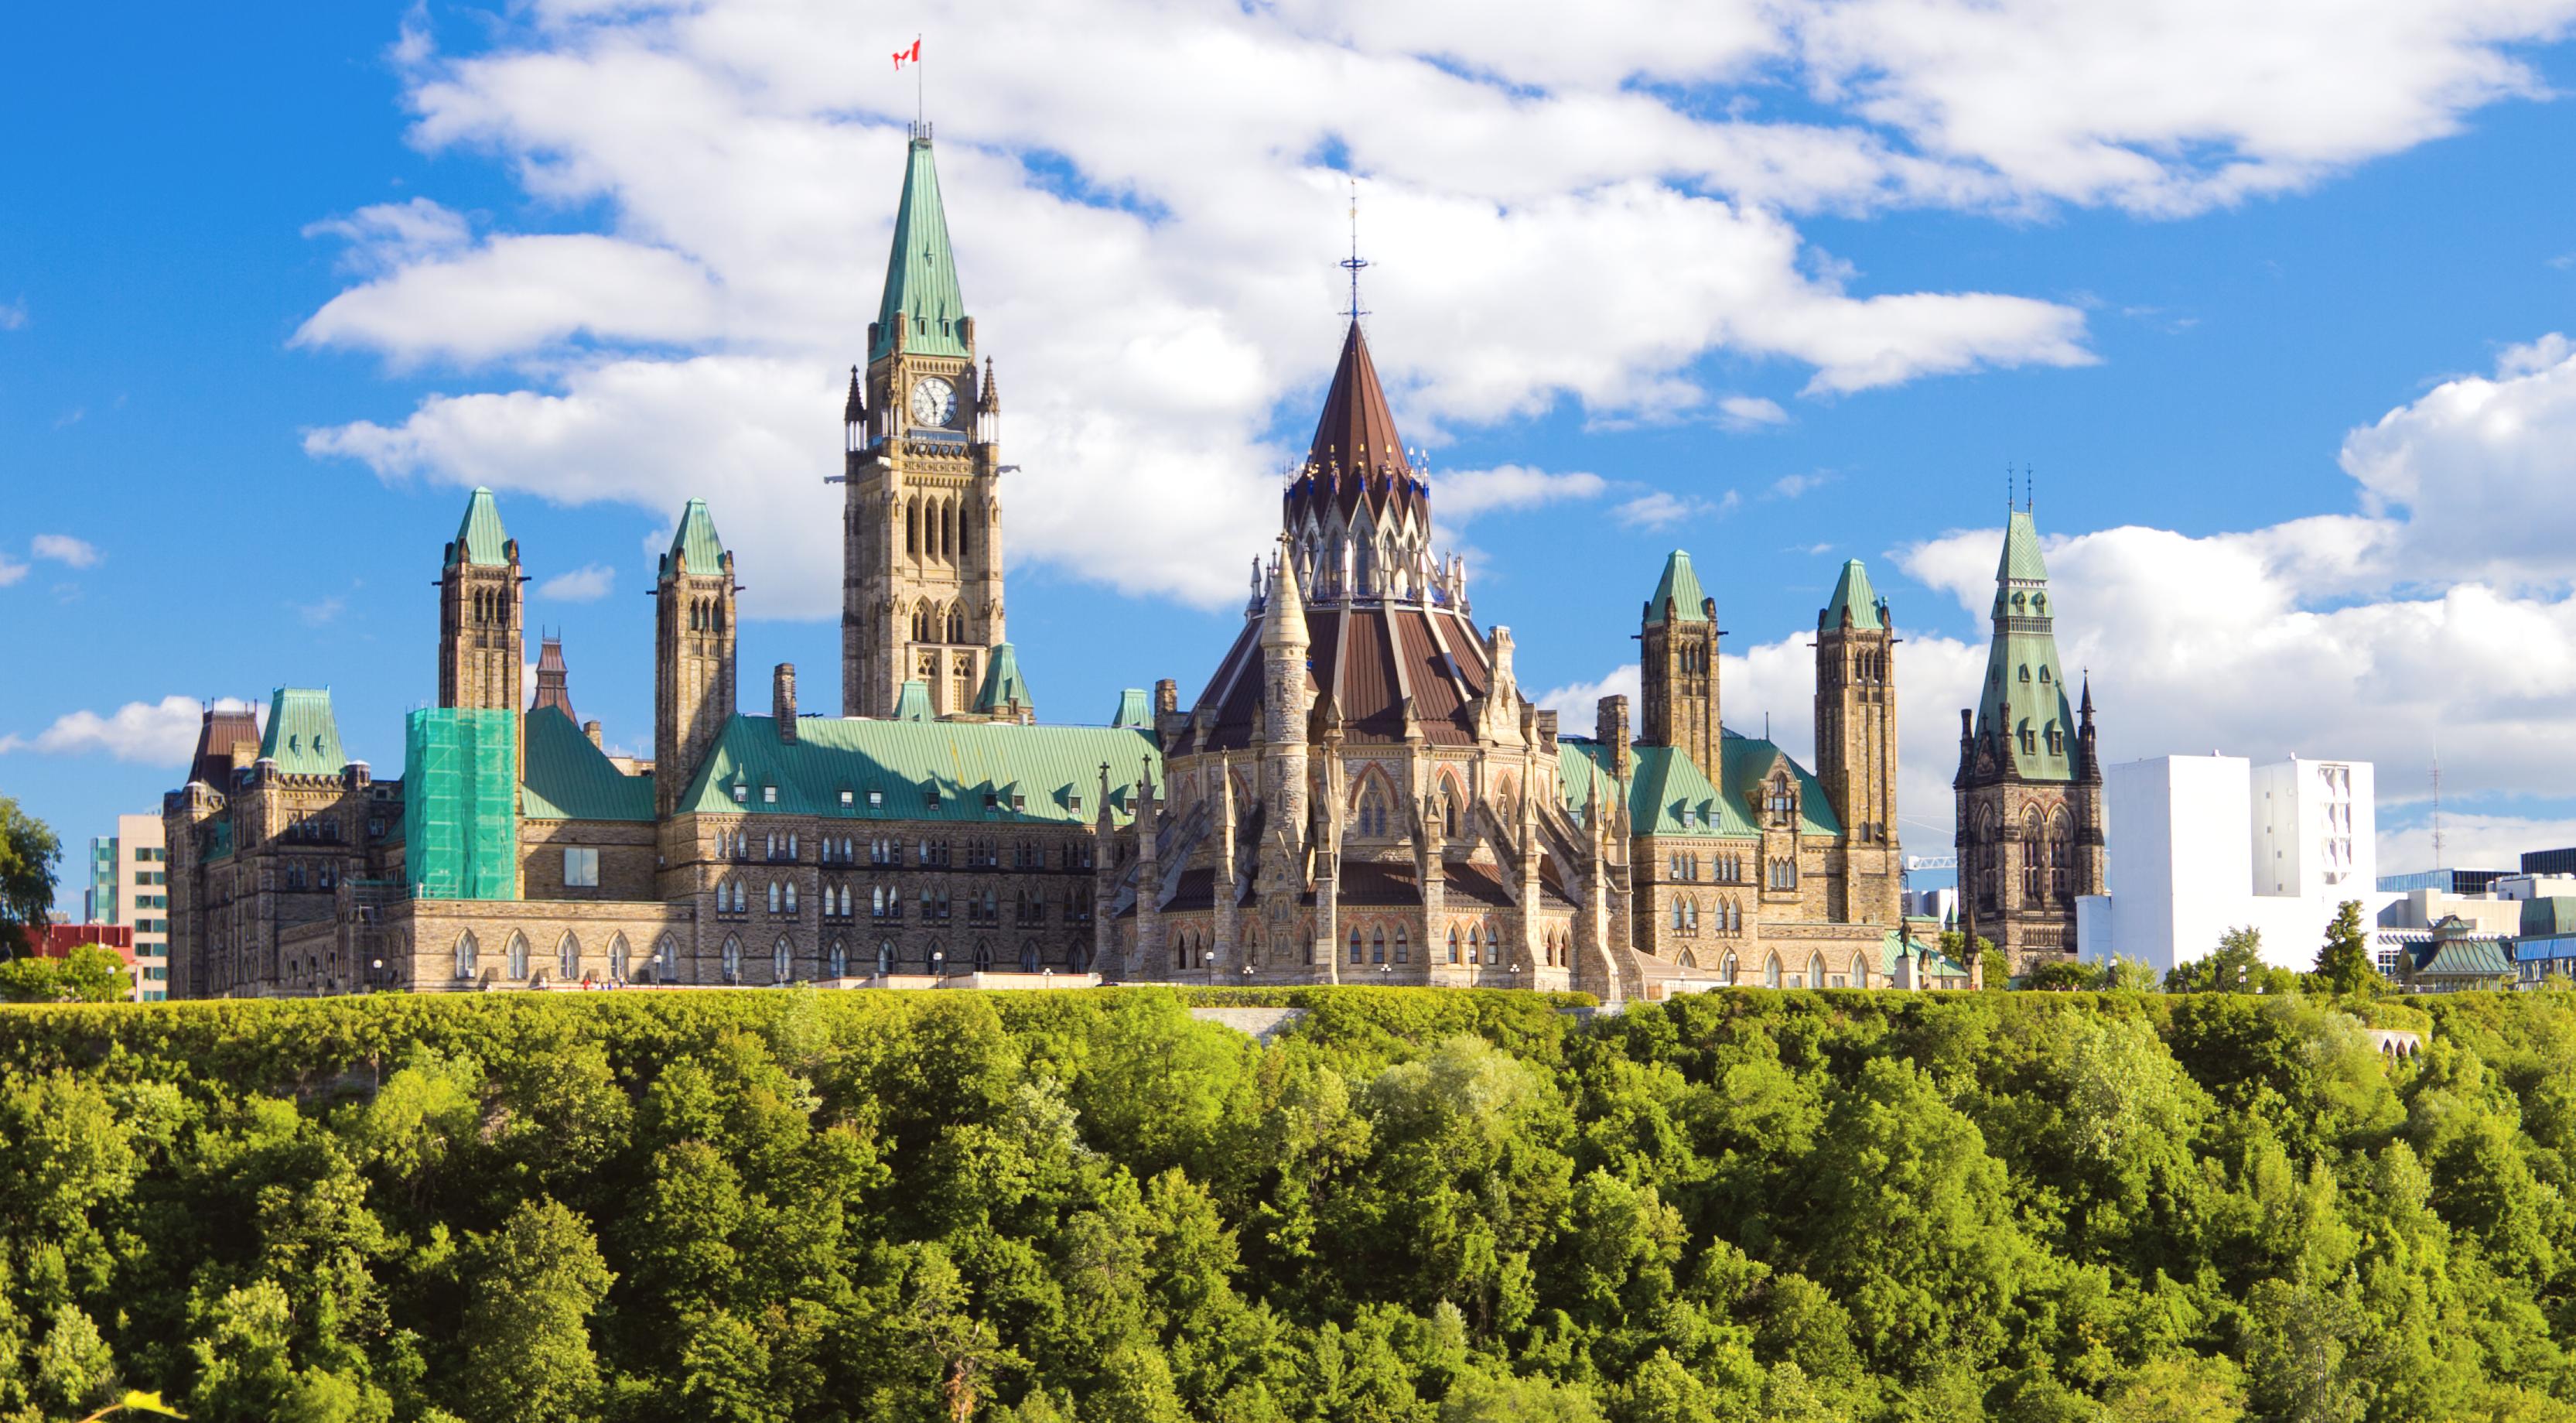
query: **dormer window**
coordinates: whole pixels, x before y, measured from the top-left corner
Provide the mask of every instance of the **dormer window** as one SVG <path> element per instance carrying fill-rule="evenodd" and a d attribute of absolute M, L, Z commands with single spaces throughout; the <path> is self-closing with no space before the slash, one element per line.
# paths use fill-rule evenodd
<path fill-rule="evenodd" d="M 777 800 L 777 789 L 775 785 L 764 785 L 762 795 L 764 804 L 775 804 Z"/>
<path fill-rule="evenodd" d="M 2050 684 L 2052 680 L 2051 669 L 2044 665 L 2039 669 L 2038 680 L 2041 684 Z"/>
<path fill-rule="evenodd" d="M 738 783 L 732 788 L 733 798 L 737 804 L 748 804 L 749 787 L 745 784 Z"/>
<path fill-rule="evenodd" d="M 854 804 L 854 792 L 848 789 L 841 789 L 838 794 L 839 804 L 844 808 L 852 808 Z"/>
<path fill-rule="evenodd" d="M 2018 680 L 2026 685 L 2032 681 L 2031 669 L 2026 665 L 2019 667 Z"/>
<path fill-rule="evenodd" d="M 873 789 L 868 792 L 868 804 L 871 809 L 882 808 L 884 801 L 883 790 Z"/>

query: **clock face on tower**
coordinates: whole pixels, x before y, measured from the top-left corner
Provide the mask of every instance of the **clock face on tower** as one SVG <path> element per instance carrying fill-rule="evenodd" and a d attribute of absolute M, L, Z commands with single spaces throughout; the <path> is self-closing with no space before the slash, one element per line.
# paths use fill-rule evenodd
<path fill-rule="evenodd" d="M 932 375 L 916 382 L 910 393 L 909 412 L 916 424 L 944 427 L 952 421 L 956 408 L 956 391 L 947 380 Z"/>

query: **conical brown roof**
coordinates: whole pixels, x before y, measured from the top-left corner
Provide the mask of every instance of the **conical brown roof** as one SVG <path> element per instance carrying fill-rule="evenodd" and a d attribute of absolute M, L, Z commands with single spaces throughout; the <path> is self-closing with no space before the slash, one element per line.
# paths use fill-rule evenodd
<path fill-rule="evenodd" d="M 1295 526 L 1300 505 L 1308 500 L 1338 505 L 1346 512 L 1363 500 L 1384 504 L 1417 503 L 1425 491 L 1410 467 L 1360 325 L 1352 321 L 1310 447 L 1307 470 L 1288 492 L 1288 524 Z"/>

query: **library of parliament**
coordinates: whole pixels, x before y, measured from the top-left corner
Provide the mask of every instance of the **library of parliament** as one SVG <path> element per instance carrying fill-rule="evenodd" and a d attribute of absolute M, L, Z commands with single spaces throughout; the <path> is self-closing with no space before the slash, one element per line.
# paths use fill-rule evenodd
<path fill-rule="evenodd" d="M 402 777 L 381 780 L 345 751 L 327 692 L 281 686 L 263 714 L 208 710 L 184 786 L 166 795 L 174 997 L 788 984 L 873 988 L 1135 982 L 1269 986 L 1344 982 L 1581 990 L 1612 1004 L 1725 985 L 1893 989 L 1972 987 L 1980 969 L 1938 947 L 1940 924 L 1907 917 L 1898 811 L 1897 642 L 1892 610 L 1855 559 L 1822 594 L 1815 630 L 1814 766 L 1722 722 L 1717 569 L 1678 551 L 1638 566 L 1641 696 L 1601 698 L 1591 727 L 1567 727 L 1523 692 L 1510 629 L 1474 620 L 1464 562 L 1431 547 L 1432 485 L 1406 454 L 1358 319 L 1350 321 L 1305 459 L 1283 487 L 1278 534 L 1258 555 L 1240 629 L 1187 700 L 1174 680 L 1123 692 L 1105 725 L 1045 722 L 1007 634 L 1001 393 L 955 265 L 927 127 L 911 133 L 878 312 L 848 388 L 839 472 L 844 585 L 838 715 L 804 709 L 793 665 L 772 668 L 767 708 L 738 706 L 736 561 L 707 502 L 689 501 L 655 575 L 652 757 L 613 756 L 577 712 L 566 650 L 545 639 L 527 697 L 523 554 L 490 491 L 475 490 L 437 560 L 437 702 L 404 718 Z M 2023 966 L 2075 952 L 2075 897 L 2102 891 L 2102 798 L 2090 693 L 2065 686 L 2036 528 L 2017 511 L 2003 533 L 1987 680 L 1963 717 L 1957 775 L 1959 925 Z"/>

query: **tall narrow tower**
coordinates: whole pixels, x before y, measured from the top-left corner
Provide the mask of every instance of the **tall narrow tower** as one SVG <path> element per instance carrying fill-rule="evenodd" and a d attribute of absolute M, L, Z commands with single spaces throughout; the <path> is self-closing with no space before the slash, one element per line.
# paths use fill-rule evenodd
<path fill-rule="evenodd" d="M 965 312 L 940 194 L 928 124 L 913 127 L 877 321 L 871 323 L 865 372 L 854 368 L 845 411 L 845 553 L 842 698 L 844 715 L 892 716 L 904 681 L 925 681 L 933 705 L 948 715 L 972 710 L 993 646 L 1005 641 L 998 401 L 989 358 L 978 378 L 973 320 Z"/>
<path fill-rule="evenodd" d="M 505 534 L 491 490 L 477 486 L 471 494 L 456 540 L 447 544 L 440 585 L 439 705 L 444 708 L 516 710 L 520 707 L 524 596 L 517 544 Z"/>
<path fill-rule="evenodd" d="M 1875 594 L 1861 560 L 1846 561 L 1828 604 L 1819 613 L 1816 644 L 1814 732 L 1819 779 L 1843 831 L 1844 914 L 1851 921 L 1893 924 L 1901 918 L 1903 884 L 1898 854 L 1896 789 L 1898 753 L 1892 622 L 1886 600 Z"/>
<path fill-rule="evenodd" d="M 1962 709 L 1961 763 L 1954 781 L 1957 804 L 1957 846 L 1964 930 L 2005 950 L 2014 973 L 2078 952 L 2076 898 L 2103 892 L 2103 798 L 2092 733 L 2089 687 L 2080 724 L 2052 636 L 2054 612 L 2039 540 L 2029 511 L 2010 512 L 1998 569 L 1988 668 L 1975 709 Z"/>
<path fill-rule="evenodd" d="M 658 816 L 668 817 L 688 788 L 735 707 L 735 585 L 732 556 L 722 545 L 704 501 L 691 499 L 685 507 L 669 551 L 660 559 L 657 584 L 655 754 L 654 780 Z"/>
<path fill-rule="evenodd" d="M 1641 622 L 1642 743 L 1682 749 L 1713 783 L 1722 775 L 1718 760 L 1721 731 L 1718 659 L 1720 632 L 1714 616 L 1714 602 L 1703 591 L 1687 552 L 1676 550 L 1670 554 L 1656 589 L 1644 606 Z"/>
<path fill-rule="evenodd" d="M 1875 594 L 1861 560 L 1846 561 L 1829 603 L 1819 613 L 1816 646 L 1815 736 L 1819 778 L 1847 835 L 1856 843 L 1885 843 L 1895 840 L 1896 696 L 1893 663 L 1894 639 L 1887 601 Z"/>

